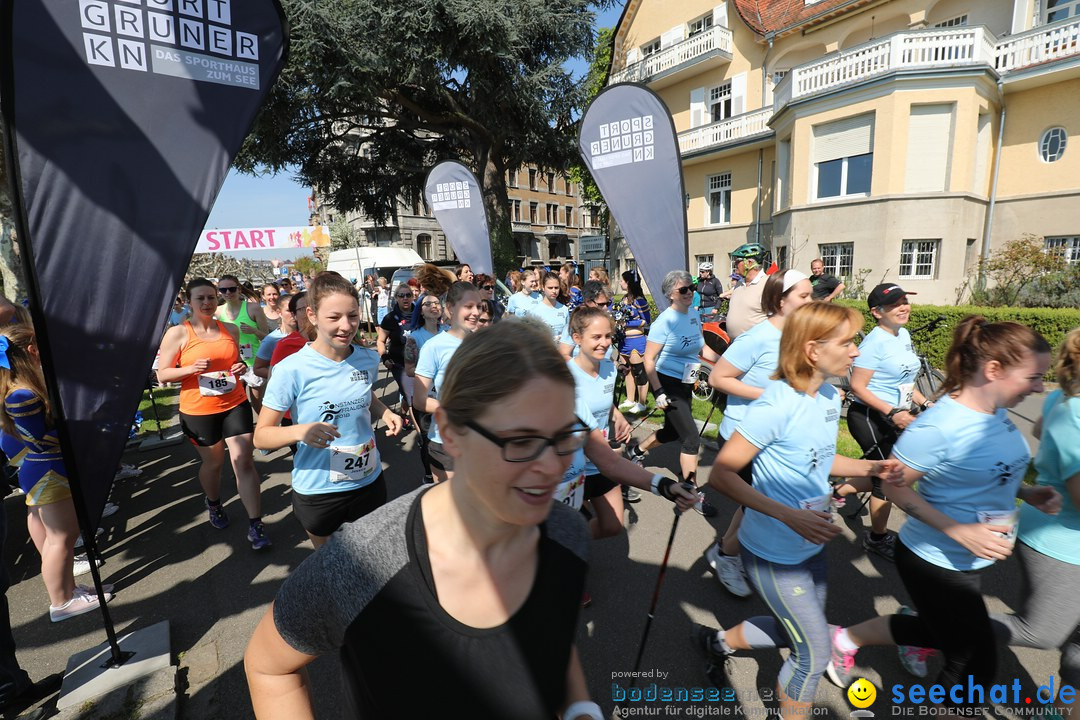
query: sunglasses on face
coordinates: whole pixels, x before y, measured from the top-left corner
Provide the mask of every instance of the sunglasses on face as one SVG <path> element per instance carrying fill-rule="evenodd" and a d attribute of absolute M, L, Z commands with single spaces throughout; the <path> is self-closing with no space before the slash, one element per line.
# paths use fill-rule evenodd
<path fill-rule="evenodd" d="M 494 286 L 492 285 L 483 285 L 481 289 L 485 291 L 492 291 L 494 290 Z"/>
<path fill-rule="evenodd" d="M 690 285 L 691 286 L 685 286 L 678 288 L 675 292 L 681 295 L 685 295 L 690 294 L 694 292 L 694 286 Z"/>
<path fill-rule="evenodd" d="M 414 297 L 413 293 L 409 293 L 407 294 L 397 294 L 396 297 L 400 299 L 410 299 Z"/>
<path fill-rule="evenodd" d="M 236 285 L 231 287 L 219 287 L 219 291 L 223 294 L 228 293 L 233 293 L 238 291 L 239 289 Z"/>

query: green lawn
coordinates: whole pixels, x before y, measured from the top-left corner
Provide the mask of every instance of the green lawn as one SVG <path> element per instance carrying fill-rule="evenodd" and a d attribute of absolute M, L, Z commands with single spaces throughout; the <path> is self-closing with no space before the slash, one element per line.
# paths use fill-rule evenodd
<path fill-rule="evenodd" d="M 179 385 L 174 387 L 154 388 L 153 392 L 162 429 L 178 424 Z M 148 390 L 144 391 L 138 408 L 144 418 L 140 427 L 139 436 L 158 432 L 159 427 L 154 418 L 154 411 L 152 407 Z"/>

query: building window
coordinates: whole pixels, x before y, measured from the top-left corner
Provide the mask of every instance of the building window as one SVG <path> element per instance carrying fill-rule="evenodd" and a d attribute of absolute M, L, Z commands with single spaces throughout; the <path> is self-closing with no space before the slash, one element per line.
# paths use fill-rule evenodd
<path fill-rule="evenodd" d="M 427 234 L 419 234 L 416 238 L 416 253 L 426 260 L 432 259 L 431 235 Z"/>
<path fill-rule="evenodd" d="M 899 271 L 899 278 L 920 279 L 931 279 L 935 277 L 937 256 L 940 245 L 940 240 L 910 240 L 902 243 Z"/>
<path fill-rule="evenodd" d="M 873 114 L 865 114 L 814 126 L 812 158 L 814 177 L 810 185 L 816 189 L 815 200 L 850 196 L 864 196 L 870 194 L 873 159 Z"/>
<path fill-rule="evenodd" d="M 660 38 L 656 38 L 656 39 L 647 43 L 642 45 L 640 49 L 641 55 L 644 59 L 659 52 L 661 48 L 661 42 Z"/>
<path fill-rule="evenodd" d="M 716 122 L 731 117 L 732 111 L 732 101 L 731 82 L 729 81 L 710 89 L 709 98 L 709 106 L 711 118 L 711 122 Z"/>
<path fill-rule="evenodd" d="M 521 222 L 521 200 L 517 199 L 511 201 L 512 214 L 511 216 L 513 222 Z"/>
<path fill-rule="evenodd" d="M 711 175 L 706 178 L 707 186 L 706 194 L 709 212 L 708 224 L 714 225 L 730 223 L 731 185 L 731 173 L 722 173 L 717 175 Z"/>
<path fill-rule="evenodd" d="M 546 204 L 546 225 L 558 225 L 558 205 L 552 204 Z"/>
<path fill-rule="evenodd" d="M 517 169 L 512 169 L 508 171 L 508 186 L 512 188 L 518 188 L 517 179 Z"/>
<path fill-rule="evenodd" d="M 552 172 L 547 172 L 547 179 L 548 189 L 549 193 L 555 193 L 555 174 Z"/>
<path fill-rule="evenodd" d="M 563 175 L 562 178 L 564 182 L 565 195 L 572 195 L 572 184 L 569 178 L 565 175 Z"/>
<path fill-rule="evenodd" d="M 1080 15 L 1080 0 L 1046 0 L 1045 5 L 1045 12 L 1046 18 L 1045 22 L 1050 23 Z"/>
<path fill-rule="evenodd" d="M 537 171 L 534 169 L 529 169 L 529 190 L 536 190 L 536 179 Z"/>
<path fill-rule="evenodd" d="M 530 202 L 530 222 L 533 226 L 537 224 L 538 208 L 538 202 Z"/>
<path fill-rule="evenodd" d="M 704 263 L 708 263 L 712 264 L 714 261 L 714 254 L 703 254 L 701 255 L 695 255 L 695 267 L 698 268 Z M 715 277 L 715 271 L 714 274 Z"/>
<path fill-rule="evenodd" d="M 819 254 L 822 260 L 825 273 L 838 277 L 849 277 L 853 275 L 853 265 L 854 243 L 849 243 L 819 244 Z"/>
<path fill-rule="evenodd" d="M 565 206 L 565 225 L 568 227 L 574 227 L 573 216 L 573 208 L 570 206 Z"/>
<path fill-rule="evenodd" d="M 823 162 L 816 165 L 818 177 L 817 194 L 818 199 L 856 195 L 869 195 L 872 169 L 872 152 Z"/>
<path fill-rule="evenodd" d="M 964 26 L 968 25 L 968 14 L 962 14 L 964 15 L 957 16 L 935 24 L 933 27 L 938 28 L 944 28 Z"/>
<path fill-rule="evenodd" d="M 710 13 L 691 21 L 688 25 L 688 37 L 692 37 L 713 27 L 713 17 L 712 13 Z"/>
<path fill-rule="evenodd" d="M 1047 252 L 1061 255 L 1069 265 L 1075 265 L 1080 264 L 1080 236 L 1066 236 L 1062 237 L 1045 237 L 1045 248 Z"/>
<path fill-rule="evenodd" d="M 1063 154 L 1065 150 L 1067 142 L 1067 134 L 1064 128 L 1060 127 L 1054 127 L 1045 131 L 1040 140 L 1039 147 L 1040 155 L 1043 161 L 1048 163 L 1057 161 Z"/>

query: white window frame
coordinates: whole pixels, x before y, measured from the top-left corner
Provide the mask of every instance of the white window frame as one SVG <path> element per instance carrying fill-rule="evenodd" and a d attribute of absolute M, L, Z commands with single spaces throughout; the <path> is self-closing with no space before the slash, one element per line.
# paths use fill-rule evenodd
<path fill-rule="evenodd" d="M 1048 7 L 1049 3 L 1045 0 L 1041 3 L 1042 9 L 1043 23 L 1049 23 L 1062 21 L 1080 16 L 1080 0 L 1062 0 L 1053 8 Z M 1065 15 L 1050 19 L 1051 14 L 1060 13 L 1065 10 Z"/>
<path fill-rule="evenodd" d="M 730 171 L 706 176 L 705 181 L 705 226 L 712 226 L 728 225 L 731 221 L 731 207 L 732 175 Z M 723 219 L 717 223 L 712 220 L 713 195 L 720 195 Z"/>
<path fill-rule="evenodd" d="M 852 277 L 854 264 L 854 243 L 828 243 L 826 244 L 819 244 L 818 249 L 819 256 L 824 266 L 824 272 L 839 278 L 847 278 Z"/>
<path fill-rule="evenodd" d="M 941 246 L 941 239 L 915 239 L 902 241 L 898 277 L 902 279 L 935 279 L 938 265 L 937 261 Z M 919 267 L 929 265 L 929 272 L 919 272 Z"/>
<path fill-rule="evenodd" d="M 700 254 L 695 256 L 695 263 L 694 267 L 699 268 L 703 263 L 707 263 L 714 264 L 714 254 Z"/>
<path fill-rule="evenodd" d="M 705 32 L 713 27 L 714 21 L 713 13 L 710 12 L 687 23 L 687 35 L 688 38 Z"/>
<path fill-rule="evenodd" d="M 655 54 L 661 50 L 661 39 L 658 37 L 651 41 L 640 46 L 640 54 L 643 59 Z"/>
<path fill-rule="evenodd" d="M 1062 255 L 1068 265 L 1080 265 L 1080 235 L 1072 236 L 1059 236 L 1047 237 L 1044 239 L 1045 245 L 1045 252 L 1050 253 L 1058 253 Z"/>
<path fill-rule="evenodd" d="M 933 25 L 934 28 L 944 28 L 968 26 L 969 16 L 965 13 L 942 21 Z"/>
<path fill-rule="evenodd" d="M 1044 131 L 1040 137 L 1039 146 L 1039 155 L 1042 162 L 1049 164 L 1057 161 L 1062 157 L 1066 149 L 1068 138 L 1068 134 L 1064 127 L 1058 126 L 1054 126 Z M 1050 157 L 1049 150 L 1049 145 L 1052 134 L 1059 136 L 1059 148 L 1057 154 Z"/>
<path fill-rule="evenodd" d="M 853 157 L 860 157 L 862 155 L 839 158 L 836 159 L 842 160 L 841 167 L 840 190 L 838 195 L 822 196 L 818 196 L 818 176 L 820 163 L 813 163 L 813 189 L 815 201 L 828 201 L 845 198 L 858 197 L 870 197 L 870 191 L 849 193 L 847 191 L 847 187 L 849 160 Z M 873 153 L 865 153 L 871 155 L 871 167 L 873 167 L 873 163 L 872 159 Z M 871 187 L 872 185 L 872 174 L 873 170 L 871 168 Z M 834 162 L 831 160 L 825 162 Z"/>
<path fill-rule="evenodd" d="M 734 96 L 732 90 L 732 84 L 730 80 L 709 88 L 708 91 L 707 109 L 710 123 L 717 122 L 732 117 Z M 718 105 L 722 108 L 719 118 L 714 109 Z"/>

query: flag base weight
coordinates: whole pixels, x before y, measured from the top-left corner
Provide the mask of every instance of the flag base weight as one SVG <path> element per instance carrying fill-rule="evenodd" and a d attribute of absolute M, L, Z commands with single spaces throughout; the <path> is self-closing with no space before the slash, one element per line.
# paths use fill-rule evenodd
<path fill-rule="evenodd" d="M 77 710 L 89 702 L 99 703 L 116 690 L 134 686 L 124 693 L 125 699 L 129 691 L 138 695 L 146 691 L 152 676 L 160 677 L 167 674 L 175 696 L 175 667 L 171 665 L 169 621 L 163 621 L 147 628 L 126 633 L 118 639 L 118 644 L 126 659 L 122 665 L 113 666 L 111 648 L 107 642 L 71 656 L 68 662 L 56 708 L 62 712 L 68 708 Z"/>
<path fill-rule="evenodd" d="M 148 451 L 181 443 L 184 438 L 183 433 L 177 428 L 162 437 L 152 436 L 139 442 L 138 449 L 141 452 Z"/>

